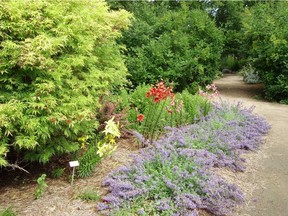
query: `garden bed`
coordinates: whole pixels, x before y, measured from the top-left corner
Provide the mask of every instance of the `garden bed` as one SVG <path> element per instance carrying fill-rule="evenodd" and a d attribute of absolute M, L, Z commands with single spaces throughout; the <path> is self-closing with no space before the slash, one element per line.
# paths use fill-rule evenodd
<path fill-rule="evenodd" d="M 237 187 L 216 174 L 215 168 L 227 168 L 234 172 L 246 170 L 244 165 L 245 159 L 241 158 L 242 153 L 251 150 L 257 150 L 262 141 L 263 137 L 268 131 L 270 127 L 265 120 L 258 116 L 252 114 L 252 109 L 243 108 L 240 103 L 233 105 L 225 103 L 217 103 L 209 114 L 197 123 L 180 128 L 168 128 L 169 132 L 151 146 L 140 151 L 140 155 L 134 156 L 133 165 L 119 168 L 108 176 L 103 182 L 104 186 L 108 186 L 110 193 L 104 197 L 98 205 L 98 209 L 103 210 L 105 214 L 122 215 L 199 215 L 199 208 L 215 215 L 229 215 L 235 207 L 244 202 L 244 195 Z"/>

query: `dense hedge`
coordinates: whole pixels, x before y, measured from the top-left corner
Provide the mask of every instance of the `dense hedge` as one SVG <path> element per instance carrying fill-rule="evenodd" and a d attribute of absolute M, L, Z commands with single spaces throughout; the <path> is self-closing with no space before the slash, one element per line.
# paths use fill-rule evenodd
<path fill-rule="evenodd" d="M 288 17 L 288 8 L 286 2 L 275 2 L 271 3 L 258 3 L 249 9 L 248 8 L 243 16 L 243 38 L 245 38 L 246 45 L 246 49 L 248 52 L 248 57 L 252 59 L 252 63 L 258 72 L 260 77 L 265 85 L 265 92 L 268 99 L 279 101 L 288 104 L 288 66 L 287 62 L 288 56 L 288 35 L 287 37 L 288 27 L 287 23 Z"/>
<path fill-rule="evenodd" d="M 127 9 L 134 13 L 135 17 L 132 27 L 123 33 L 123 38 L 119 41 L 127 46 L 126 57 L 126 63 L 128 70 L 131 75 L 130 79 L 134 85 L 155 83 L 161 79 L 174 82 L 174 90 L 180 91 L 186 88 L 193 92 L 198 89 L 198 85 L 203 85 L 211 82 L 218 73 L 220 60 L 223 44 L 223 35 L 221 31 L 217 29 L 214 22 L 209 17 L 206 11 L 188 7 L 185 2 L 179 3 L 175 7 L 171 7 L 168 2 L 133 2 L 123 4 Z"/>
<path fill-rule="evenodd" d="M 85 0 L 7 0 L 0 3 L 0 18 L 1 22 L 0 29 L 0 89 L 1 93 L 0 100 L 0 166 L 7 165 L 12 155 L 21 154 L 26 160 L 33 161 L 48 162 L 53 155 L 68 152 L 76 151 L 79 147 L 78 138 L 88 135 L 92 137 L 97 124 L 95 117 L 99 97 L 108 91 L 126 82 L 126 69 L 121 56 L 119 46 L 115 43 L 115 39 L 120 36 L 120 30 L 128 26 L 130 14 L 126 11 L 110 12 L 105 2 Z"/>

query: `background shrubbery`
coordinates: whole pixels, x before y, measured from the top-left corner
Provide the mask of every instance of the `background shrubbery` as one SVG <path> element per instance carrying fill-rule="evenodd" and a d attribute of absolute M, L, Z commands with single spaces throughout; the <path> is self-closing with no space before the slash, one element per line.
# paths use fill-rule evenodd
<path fill-rule="evenodd" d="M 247 9 L 243 15 L 243 31 L 248 53 L 248 57 L 252 59 L 253 61 L 252 65 L 259 71 L 259 75 L 265 86 L 266 98 L 273 100 L 280 101 L 284 103 L 288 103 L 288 68 L 287 61 L 288 57 L 287 53 L 288 49 L 288 39 L 287 35 L 288 27 L 287 23 L 288 15 L 288 8 L 287 2 L 267 3 L 259 3 L 249 9 Z"/>
<path fill-rule="evenodd" d="M 125 83 L 127 71 L 120 53 L 120 47 L 114 42 L 120 35 L 120 30 L 128 27 L 130 14 L 125 11 L 110 11 L 104 2 L 86 0 L 82 1 L 75 0 L 69 1 L 39 0 L 18 1 L 2 1 L 0 7 L 0 16 L 1 20 L 0 37 L 1 46 L 0 51 L 0 89 L 1 93 L 0 100 L 0 165 L 6 165 L 10 159 L 15 157 L 19 160 L 23 158 L 30 161 L 48 162 L 51 157 L 56 154 L 75 151 L 79 149 L 80 143 L 76 140 L 80 137 L 89 136 L 92 140 L 98 124 L 95 117 L 99 98 L 114 88 Z"/>
<path fill-rule="evenodd" d="M 118 42 L 125 45 L 127 49 L 125 53 L 126 57 L 126 63 L 128 70 L 131 75 L 130 79 L 133 85 L 137 86 L 144 83 L 146 84 L 155 83 L 161 79 L 167 82 L 174 82 L 174 91 L 181 91 L 186 88 L 194 94 L 198 89 L 198 84 L 203 86 L 213 81 L 220 69 L 220 59 L 223 46 L 223 34 L 209 17 L 206 11 L 199 9 L 189 7 L 184 3 L 175 3 L 172 8 L 171 2 L 135 2 L 127 3 L 125 2 L 123 7 L 134 13 L 135 18 L 131 27 L 123 33 L 123 38 Z"/>

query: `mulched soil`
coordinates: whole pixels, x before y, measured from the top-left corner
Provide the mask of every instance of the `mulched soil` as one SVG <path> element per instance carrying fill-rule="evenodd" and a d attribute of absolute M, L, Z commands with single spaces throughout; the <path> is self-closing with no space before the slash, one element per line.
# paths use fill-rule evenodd
<path fill-rule="evenodd" d="M 138 153 L 138 147 L 136 143 L 133 139 L 123 139 L 119 141 L 117 150 L 111 155 L 98 164 L 92 177 L 80 179 L 76 178 L 73 185 L 71 186 L 68 180 L 72 170 L 68 167 L 69 160 L 66 161 L 66 174 L 60 179 L 47 178 L 45 182 L 47 183 L 48 187 L 41 198 L 37 200 L 34 199 L 34 195 L 37 184 L 36 180 L 43 173 L 49 173 L 55 165 L 54 162 L 42 168 L 39 165 L 33 164 L 25 168 L 31 173 L 29 174 L 18 170 L 6 172 L 2 171 L 1 173 L 0 192 L 0 210 L 11 206 L 19 215 L 27 216 L 52 215 L 76 215 L 97 215 L 95 202 L 89 202 L 83 201 L 77 197 L 86 190 L 98 191 L 99 195 L 103 195 L 107 193 L 107 188 L 101 187 L 101 183 L 105 176 L 116 168 L 122 165 L 128 165 L 131 161 L 130 154 Z"/>

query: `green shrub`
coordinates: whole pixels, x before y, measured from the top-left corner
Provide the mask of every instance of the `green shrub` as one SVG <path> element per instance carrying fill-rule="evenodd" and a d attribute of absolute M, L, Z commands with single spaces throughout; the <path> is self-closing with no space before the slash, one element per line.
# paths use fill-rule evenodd
<path fill-rule="evenodd" d="M 99 107 L 99 97 L 104 94 L 125 83 L 127 73 L 121 55 L 119 46 L 114 41 L 121 35 L 120 30 L 128 27 L 130 14 L 125 11 L 110 11 L 104 2 L 84 0 L 66 0 L 62 1 L 46 0 L 29 0 L 25 1 L 19 0 L 8 0 L 2 2 L 0 6 L 0 17 L 1 21 L 0 32 L 1 47 L 0 52 L 0 141 L 0 166 L 7 165 L 6 155 L 10 152 L 22 153 L 17 155 L 23 157 L 28 161 L 38 161 L 46 164 L 53 155 L 77 151 L 80 144 L 76 139 L 86 135 L 93 137 L 98 124 L 95 118 L 97 107 Z"/>
<path fill-rule="evenodd" d="M 217 26 L 221 29 L 224 34 L 225 38 L 224 43 L 223 54 L 224 58 L 228 57 L 228 58 L 232 57 L 233 59 L 237 58 L 236 64 L 232 64 L 233 67 L 226 65 L 226 69 L 227 68 L 234 71 L 238 70 L 241 65 L 238 58 L 243 56 L 242 42 L 243 36 L 240 31 L 242 27 L 241 18 L 245 7 L 247 7 L 247 2 L 241 1 L 212 1 L 212 7 L 214 7 L 214 10 L 211 15 L 215 19 Z M 216 9 L 218 11 L 215 13 Z"/>
<path fill-rule="evenodd" d="M 266 85 L 266 92 L 265 94 L 266 98 L 270 99 L 271 100 L 276 100 L 284 104 L 288 104 L 288 72 L 286 78 L 284 74 L 282 74 L 278 75 L 276 79 L 273 82 L 273 84 L 270 84 Z"/>
<path fill-rule="evenodd" d="M 169 2 L 132 2 L 127 6 L 131 12 L 135 14 L 135 19 L 130 29 L 123 33 L 123 37 L 119 42 L 127 46 L 126 57 L 126 65 L 131 76 L 130 78 L 134 86 L 137 86 L 144 83 L 155 83 L 162 79 L 167 82 L 174 81 L 174 91 L 179 92 L 186 88 L 194 93 L 199 89 L 194 87 L 200 85 L 205 85 L 211 82 L 219 72 L 220 63 L 220 59 L 223 43 L 223 36 L 221 31 L 216 28 L 215 24 L 209 17 L 206 11 L 187 7 L 185 1 L 174 8 L 170 7 Z"/>
<path fill-rule="evenodd" d="M 236 56 L 230 55 L 227 56 L 222 59 L 222 67 L 223 69 L 227 69 L 231 71 L 237 71 L 240 67 L 238 60 L 234 57 Z"/>
<path fill-rule="evenodd" d="M 280 101 L 284 103 L 287 102 L 288 94 L 288 67 L 287 63 L 288 41 L 287 34 L 288 28 L 287 24 L 288 14 L 288 8 L 286 2 L 265 2 L 267 3 L 256 4 L 249 9 L 247 8 L 243 17 L 243 37 L 245 40 L 246 49 L 248 50 L 248 56 L 253 60 L 252 65 L 258 72 L 260 78 L 263 82 L 265 86 L 265 90 L 266 98 L 271 100 Z"/>

